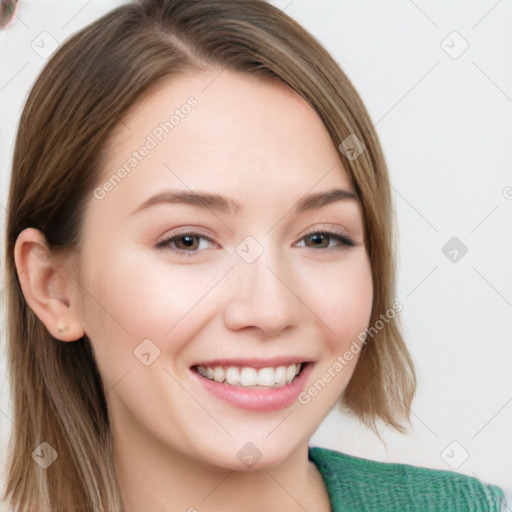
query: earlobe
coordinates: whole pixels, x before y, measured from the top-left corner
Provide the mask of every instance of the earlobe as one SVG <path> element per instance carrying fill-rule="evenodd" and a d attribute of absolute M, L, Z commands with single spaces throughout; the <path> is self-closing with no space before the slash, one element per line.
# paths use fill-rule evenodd
<path fill-rule="evenodd" d="M 39 230 L 32 228 L 27 228 L 18 235 L 14 250 L 14 258 L 20 284 L 23 294 L 28 305 L 41 321 L 52 336 L 62 341 L 74 341 L 83 337 L 84 333 L 77 310 L 76 298 L 73 294 L 74 286 L 74 280 L 62 265 L 62 258 L 52 253 L 44 236 Z"/>

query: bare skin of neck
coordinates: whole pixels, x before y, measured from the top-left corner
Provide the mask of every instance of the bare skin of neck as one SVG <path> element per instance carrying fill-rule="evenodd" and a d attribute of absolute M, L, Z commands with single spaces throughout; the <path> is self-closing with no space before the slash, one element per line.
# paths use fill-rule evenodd
<path fill-rule="evenodd" d="M 239 471 L 213 466 L 177 453 L 163 455 L 162 451 L 153 454 L 149 446 L 139 447 L 132 445 L 125 451 L 117 451 L 119 455 L 115 456 L 115 463 L 126 512 L 285 512 L 302 512 L 307 511 L 330 512 L 330 503 L 323 479 L 316 466 L 307 457 L 307 444 L 298 449 L 284 463 L 264 468 Z"/>

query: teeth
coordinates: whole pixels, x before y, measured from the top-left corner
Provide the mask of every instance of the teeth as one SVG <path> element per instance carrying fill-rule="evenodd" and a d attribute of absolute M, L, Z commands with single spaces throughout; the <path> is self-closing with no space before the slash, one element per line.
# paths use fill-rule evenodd
<path fill-rule="evenodd" d="M 275 383 L 275 373 L 274 368 L 270 367 L 260 369 L 257 373 L 257 384 L 260 386 L 273 386 Z"/>
<path fill-rule="evenodd" d="M 258 385 L 258 374 L 256 369 L 248 367 L 244 367 L 240 373 L 240 384 L 243 386 L 251 386 Z M 237 372 L 238 374 L 238 370 L 234 370 Z"/>
<path fill-rule="evenodd" d="M 286 380 L 287 382 L 291 382 L 294 379 L 296 370 L 295 365 L 291 365 L 287 367 L 286 368 Z"/>
<path fill-rule="evenodd" d="M 275 373 L 275 383 L 278 385 L 284 385 L 286 382 L 286 367 L 282 366 L 280 366 L 276 368 Z"/>
<path fill-rule="evenodd" d="M 216 366 L 214 370 L 213 380 L 214 380 L 221 383 L 224 382 L 225 376 L 225 372 L 223 368 L 219 366 Z M 200 372 L 202 375 L 208 378 L 211 378 L 208 373 L 208 369 L 207 369 L 205 374 L 204 374 Z M 204 367 L 199 366 L 198 371 L 200 368 L 204 369 Z"/>
<path fill-rule="evenodd" d="M 233 367 L 228 367 L 226 371 L 226 382 L 231 385 L 238 385 L 240 382 L 240 373 L 237 368 Z"/>
<path fill-rule="evenodd" d="M 258 370 L 252 367 L 245 367 L 241 368 L 232 366 L 225 368 L 221 366 L 211 367 L 197 366 L 197 370 L 202 376 L 220 383 L 225 383 L 233 386 L 250 387 L 279 387 L 291 383 L 300 372 L 302 365 L 301 363 L 293 364 L 287 366 L 269 367 L 262 368 Z"/>

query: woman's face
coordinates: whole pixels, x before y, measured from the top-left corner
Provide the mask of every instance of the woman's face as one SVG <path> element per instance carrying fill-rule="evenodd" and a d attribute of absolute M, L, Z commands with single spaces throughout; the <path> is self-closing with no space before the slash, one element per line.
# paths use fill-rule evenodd
<path fill-rule="evenodd" d="M 173 452 L 231 469 L 247 469 L 247 454 L 260 459 L 259 467 L 280 462 L 306 443 L 343 392 L 358 359 L 339 361 L 369 321 L 372 301 L 371 271 L 365 246 L 362 212 L 337 151 L 321 121 L 307 103 L 281 83 L 227 71 L 181 75 L 158 89 L 137 106 L 119 127 L 109 145 L 101 181 L 91 196 L 85 212 L 80 256 L 80 315 L 85 333 L 90 338 L 105 388 L 113 432 L 126 445 L 144 440 L 146 449 L 162 453 Z M 234 384 L 240 377 L 245 384 L 277 382 L 273 387 L 249 388 Z M 299 369 L 290 364 L 308 362 L 292 384 L 286 384 Z M 225 377 L 232 383 L 220 384 L 207 377 Z"/>

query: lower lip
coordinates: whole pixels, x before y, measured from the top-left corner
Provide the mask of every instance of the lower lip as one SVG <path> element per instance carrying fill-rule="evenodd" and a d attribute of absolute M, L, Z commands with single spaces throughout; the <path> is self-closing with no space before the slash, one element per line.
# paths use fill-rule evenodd
<path fill-rule="evenodd" d="M 219 383 L 202 376 L 194 370 L 191 370 L 195 378 L 199 379 L 200 383 L 213 395 L 239 408 L 252 411 L 261 412 L 270 412 L 284 409 L 293 404 L 299 394 L 304 388 L 306 381 L 312 370 L 313 363 L 307 363 L 301 372 L 292 383 L 274 388 L 264 389 L 251 389 Z"/>

